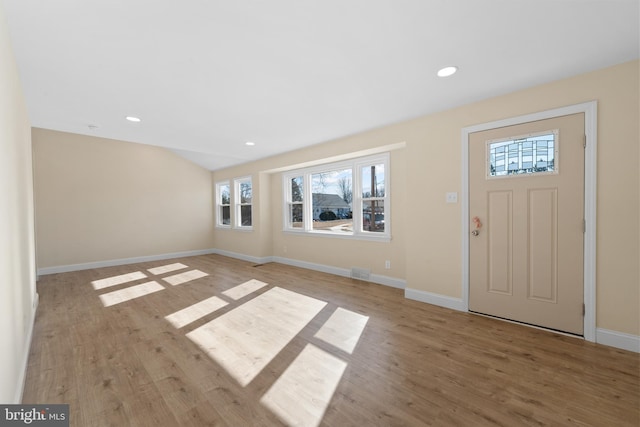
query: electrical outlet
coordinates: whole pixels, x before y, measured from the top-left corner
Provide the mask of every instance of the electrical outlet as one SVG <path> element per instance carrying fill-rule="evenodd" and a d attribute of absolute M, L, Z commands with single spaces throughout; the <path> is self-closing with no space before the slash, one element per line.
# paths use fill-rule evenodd
<path fill-rule="evenodd" d="M 390 260 L 386 260 L 385 263 L 385 269 L 389 269 L 391 268 L 391 264 Z"/>
<path fill-rule="evenodd" d="M 458 200 L 458 196 L 457 192 L 447 192 L 446 195 L 446 203 L 457 203 Z"/>

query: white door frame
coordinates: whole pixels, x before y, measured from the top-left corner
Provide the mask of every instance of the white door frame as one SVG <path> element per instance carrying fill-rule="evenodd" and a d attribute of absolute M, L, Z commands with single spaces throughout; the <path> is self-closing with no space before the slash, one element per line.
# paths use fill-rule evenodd
<path fill-rule="evenodd" d="M 462 151 L 462 266 L 462 289 L 463 311 L 469 311 L 469 237 L 470 233 L 469 192 L 469 134 L 486 130 L 579 113 L 585 113 L 585 124 L 586 146 L 585 153 L 584 212 L 586 224 L 584 243 L 584 302 L 585 306 L 584 327 L 584 337 L 587 341 L 596 342 L 596 194 L 597 114 L 597 101 L 592 101 L 578 104 L 476 125 L 463 128 L 461 137 Z"/>

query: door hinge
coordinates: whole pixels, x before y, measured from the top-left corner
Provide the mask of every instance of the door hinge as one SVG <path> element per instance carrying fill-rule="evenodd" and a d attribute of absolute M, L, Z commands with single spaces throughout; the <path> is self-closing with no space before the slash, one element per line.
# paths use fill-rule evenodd
<path fill-rule="evenodd" d="M 586 148 L 587 143 L 586 136 L 586 135 L 587 134 L 583 135 L 583 148 Z"/>
<path fill-rule="evenodd" d="M 586 306 L 583 302 L 582 308 L 582 312 L 583 318 L 586 314 Z"/>
<path fill-rule="evenodd" d="M 586 219 L 583 219 L 582 222 L 582 229 L 583 233 L 586 233 Z"/>

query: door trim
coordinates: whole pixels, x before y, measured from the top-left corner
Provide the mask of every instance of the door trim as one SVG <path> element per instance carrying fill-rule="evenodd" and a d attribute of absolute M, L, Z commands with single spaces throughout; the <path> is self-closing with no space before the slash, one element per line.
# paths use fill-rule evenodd
<path fill-rule="evenodd" d="M 484 123 L 463 128 L 461 133 L 462 157 L 462 262 L 462 294 L 463 310 L 469 312 L 469 223 L 470 219 L 469 206 L 469 134 L 476 132 L 573 114 L 584 113 L 586 142 L 585 156 L 584 201 L 584 211 L 586 226 L 583 257 L 584 261 L 584 302 L 585 306 L 584 327 L 583 331 L 585 340 L 595 342 L 596 338 L 596 212 L 597 120 L 597 101 L 582 103 L 501 120 Z"/>

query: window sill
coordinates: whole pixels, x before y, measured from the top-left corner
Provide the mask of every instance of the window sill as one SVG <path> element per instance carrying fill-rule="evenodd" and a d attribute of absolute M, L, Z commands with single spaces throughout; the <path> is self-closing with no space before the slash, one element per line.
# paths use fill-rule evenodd
<path fill-rule="evenodd" d="M 350 233 L 334 233 L 322 231 L 310 231 L 300 230 L 284 229 L 282 233 L 293 235 L 312 237 L 317 237 L 332 238 L 352 240 L 383 242 L 391 242 L 391 236 L 387 234 L 378 234 Z"/>
<path fill-rule="evenodd" d="M 237 231 L 244 232 L 251 232 L 255 229 L 252 227 L 238 227 L 226 225 L 216 225 L 215 228 L 219 230 Z"/>

